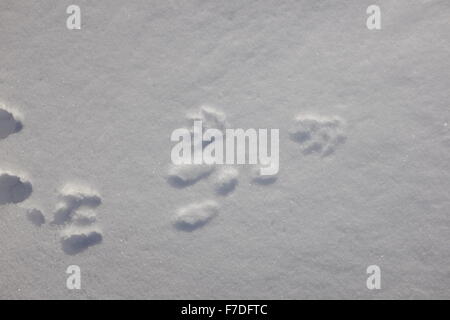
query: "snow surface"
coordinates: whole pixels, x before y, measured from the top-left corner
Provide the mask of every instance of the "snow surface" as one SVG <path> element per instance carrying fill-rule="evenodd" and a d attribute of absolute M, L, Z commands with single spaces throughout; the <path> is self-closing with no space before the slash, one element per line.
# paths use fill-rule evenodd
<path fill-rule="evenodd" d="M 0 299 L 63 299 L 260 298 L 265 299 L 408 298 L 450 298 L 450 110 L 449 106 L 450 64 L 450 2 L 446 0 L 380 0 L 382 29 L 374 32 L 366 29 L 366 8 L 375 1 L 251 0 L 246 1 L 166 0 L 28 1 L 0 0 Z M 240 166 L 221 174 L 218 168 L 195 171 L 170 169 L 171 131 L 186 126 L 186 115 L 218 125 L 226 118 L 229 128 L 280 128 L 280 172 L 274 179 L 261 179 L 258 167 Z M 66 29 L 66 9 L 71 3 L 81 6 L 82 30 Z M 377 264 L 382 271 L 381 290 L 366 289 L 366 267 Z M 67 266 L 79 265 L 82 273 L 82 290 L 66 289 Z"/>

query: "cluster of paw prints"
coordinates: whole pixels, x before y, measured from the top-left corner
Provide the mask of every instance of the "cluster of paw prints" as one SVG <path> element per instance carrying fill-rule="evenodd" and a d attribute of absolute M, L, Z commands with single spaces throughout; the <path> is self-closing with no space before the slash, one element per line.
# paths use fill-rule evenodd
<path fill-rule="evenodd" d="M 188 204 L 179 208 L 173 218 L 173 223 L 176 228 L 183 231 L 193 231 L 205 225 L 220 212 L 220 200 L 232 193 L 238 185 L 240 173 L 237 166 L 202 165 L 174 165 L 170 167 L 168 174 L 168 181 L 174 188 L 185 188 L 191 186 L 203 179 L 211 179 L 215 195 L 208 199 Z M 53 214 L 53 219 L 49 224 L 51 228 L 59 232 L 63 251 L 68 254 L 76 254 L 83 251 L 91 246 L 101 242 L 103 237 L 101 229 L 97 225 L 97 218 L 94 209 L 101 205 L 102 199 L 96 191 L 88 188 L 72 185 L 67 185 L 60 191 L 59 202 Z M 317 154 L 322 157 L 332 154 L 340 144 L 344 143 L 346 139 L 344 132 L 345 123 L 340 117 L 323 117 L 315 115 L 299 115 L 294 121 L 290 134 L 291 140 L 298 144 L 303 155 Z M 0 205 L 18 204 L 29 198 L 33 191 L 32 185 L 24 176 L 0 170 Z M 205 129 L 218 129 L 222 131 L 225 137 L 225 130 L 228 126 L 225 114 L 213 108 L 204 106 L 196 112 L 186 116 L 190 126 L 194 120 L 201 120 Z M 0 105 L 0 141 L 13 134 L 20 132 L 23 128 L 21 116 Z M 260 174 L 260 167 L 252 167 L 252 182 L 261 185 L 268 185 L 276 182 L 278 176 L 265 176 Z M 32 208 L 27 211 L 28 218 L 34 225 L 39 226 L 46 224 L 46 217 L 40 209 Z M 203 149 L 209 141 L 202 141 Z"/>
<path fill-rule="evenodd" d="M 51 228 L 56 230 L 60 235 L 62 249 L 66 253 L 71 255 L 76 254 L 102 241 L 102 233 L 96 222 L 97 220 L 94 209 L 100 205 L 102 201 L 100 196 L 95 191 L 88 188 L 72 185 L 67 185 L 61 191 L 59 197 L 59 202 L 54 212 L 53 219 L 50 223 Z M 18 204 L 29 198 L 33 191 L 32 183 L 26 180 L 28 179 L 21 175 L 3 171 L 0 168 L 0 205 Z M 0 104 L 0 140 L 5 139 L 12 134 L 18 133 L 23 129 L 22 118 L 19 114 L 8 109 L 4 106 Z M 33 224 L 40 227 L 46 223 L 46 218 L 42 211 L 36 208 L 27 209 L 27 217 Z"/>
<path fill-rule="evenodd" d="M 238 185 L 240 172 L 236 166 L 230 166 L 201 164 L 199 165 L 172 165 L 168 171 L 168 183 L 176 188 L 183 188 L 188 187 L 203 179 L 210 179 L 216 196 L 209 199 L 196 202 L 178 208 L 173 218 L 173 224 L 180 231 L 193 231 L 205 225 L 220 213 L 220 206 L 217 197 L 223 198 L 232 193 Z M 345 123 L 340 117 L 323 117 L 315 115 L 300 115 L 295 118 L 292 128 L 289 133 L 291 140 L 299 145 L 301 152 L 305 155 L 316 154 L 321 157 L 325 157 L 333 153 L 339 145 L 345 142 L 346 138 L 344 131 Z M 186 119 L 188 123 L 187 127 L 191 126 L 194 121 L 201 120 L 205 129 L 220 129 L 225 137 L 225 130 L 228 126 L 225 114 L 209 106 L 202 106 L 197 112 L 187 115 Z M 261 185 L 268 185 L 276 182 L 278 176 L 260 175 L 260 167 L 255 166 L 252 170 L 252 182 Z M 209 141 L 202 141 L 203 149 Z"/>

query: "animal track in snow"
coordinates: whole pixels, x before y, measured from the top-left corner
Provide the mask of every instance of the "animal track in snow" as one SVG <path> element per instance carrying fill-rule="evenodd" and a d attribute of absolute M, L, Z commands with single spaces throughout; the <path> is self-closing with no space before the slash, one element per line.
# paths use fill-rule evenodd
<path fill-rule="evenodd" d="M 186 231 L 192 231 L 204 225 L 208 222 L 214 217 L 218 214 L 219 207 L 217 203 L 211 200 L 201 202 L 197 203 L 193 203 L 179 209 L 178 210 L 173 220 L 176 227 L 181 230 Z"/>
<path fill-rule="evenodd" d="M 316 153 L 322 156 L 327 156 L 333 153 L 339 145 L 345 142 L 346 138 L 344 131 L 344 121 L 338 117 L 323 117 L 315 115 L 300 115 L 296 117 L 294 127 L 290 132 L 291 139 L 301 145 L 302 152 L 306 155 Z"/>
<path fill-rule="evenodd" d="M 233 166 L 198 164 L 187 164 L 185 165 L 172 165 L 168 172 L 168 182 L 173 186 L 179 188 L 190 186 L 196 183 L 202 179 L 210 178 L 214 193 L 218 196 L 226 196 L 232 193 L 235 189 L 239 182 L 239 170 Z M 206 200 L 192 203 L 178 209 L 173 219 L 174 226 L 179 230 L 186 231 L 192 231 L 205 225 L 219 213 L 219 206 L 217 202 L 212 200 Z M 189 113 L 187 117 L 190 127 L 192 122 L 201 120 L 203 129 L 219 129 L 225 137 L 225 130 L 228 126 L 225 114 L 209 106 L 203 106 L 196 112 Z M 253 170 L 253 182 L 262 185 L 272 184 L 277 180 L 277 176 L 266 176 L 261 174 L 261 168 L 260 166 Z M 212 141 L 206 141 L 199 137 L 194 137 L 195 132 L 194 129 L 189 129 L 191 136 L 191 141 L 197 141 L 197 147 L 201 141 L 203 149 Z"/>
<path fill-rule="evenodd" d="M 22 177 L 6 172 L 0 172 L 0 205 L 11 204 L 17 204 L 27 199 L 33 191 L 31 183 L 27 181 Z M 18 120 L 18 116 L 7 110 L 3 104 L 0 104 L 0 139 L 5 139 L 11 134 L 19 132 L 23 128 L 22 122 Z"/>
<path fill-rule="evenodd" d="M 186 117 L 190 125 L 195 121 L 202 121 L 203 128 L 206 130 L 209 129 L 218 129 L 222 131 L 228 126 L 227 120 L 226 119 L 226 115 L 222 112 L 215 109 L 209 106 L 204 105 L 200 107 L 198 111 L 194 112 L 189 112 Z"/>
<path fill-rule="evenodd" d="M 190 186 L 201 180 L 212 176 L 214 189 L 217 195 L 225 196 L 232 192 L 237 186 L 239 171 L 231 167 L 221 168 L 215 165 L 201 164 L 187 164 L 185 165 L 171 165 L 168 171 L 168 181 L 171 186 L 178 188 L 182 188 Z M 173 219 L 173 224 L 178 230 L 187 231 L 192 231 L 204 225 L 217 215 L 219 211 L 219 207 L 218 203 L 212 200 L 195 202 L 178 209 Z M 201 106 L 197 111 L 187 113 L 186 118 L 188 124 L 188 128 L 191 128 L 193 121 L 202 120 L 202 126 L 205 130 L 210 129 L 217 129 L 225 133 L 225 129 L 228 125 L 225 114 L 209 106 Z M 204 148 L 212 141 L 204 141 L 203 137 L 197 140 L 202 141 L 202 147 Z M 196 140 L 192 129 L 190 129 L 192 141 Z"/>
<path fill-rule="evenodd" d="M 16 204 L 22 202 L 28 198 L 31 194 L 33 190 L 31 183 L 27 181 L 22 177 L 12 174 L 4 172 L 0 172 L 0 205 L 11 204 Z"/>
<path fill-rule="evenodd" d="M 62 225 L 73 220 L 73 216 L 77 211 L 80 207 L 94 208 L 98 207 L 101 203 L 101 197 L 94 191 L 90 189 L 86 188 L 82 188 L 70 185 L 65 186 L 60 195 L 61 202 L 59 204 L 54 214 L 54 219 L 52 223 L 58 225 Z"/>
<path fill-rule="evenodd" d="M 238 183 L 239 172 L 236 168 L 230 167 L 224 167 L 217 170 L 213 178 L 213 182 L 215 189 L 216 193 L 222 195 L 226 195 L 232 192 L 235 188 Z"/>
<path fill-rule="evenodd" d="M 192 124 L 196 121 L 202 121 L 202 126 L 205 131 L 209 129 L 217 129 L 221 131 L 225 137 L 225 130 L 228 125 L 228 123 L 226 119 L 226 115 L 222 112 L 210 106 L 203 105 L 196 111 L 192 111 L 187 113 L 186 118 L 187 123 L 191 136 L 192 141 L 202 141 L 202 147 L 205 148 L 213 140 L 203 140 L 203 136 L 199 137 L 196 136 L 192 127 Z"/>
<path fill-rule="evenodd" d="M 69 226 L 61 232 L 61 238 L 62 248 L 65 253 L 70 255 L 74 255 L 83 251 L 89 247 L 101 243 L 103 239 L 103 236 L 101 230 L 95 227 L 87 227 L 81 228 L 74 226 Z"/>
<path fill-rule="evenodd" d="M 188 186 L 194 184 L 198 181 L 210 175 L 214 171 L 215 167 L 212 165 L 203 164 L 195 165 L 172 165 L 168 172 L 168 181 L 172 186 L 180 188 Z"/>
<path fill-rule="evenodd" d="M 5 138 L 14 133 L 16 133 L 20 131 L 23 127 L 22 123 L 18 118 L 19 116 L 14 114 L 11 112 L 6 110 L 3 105 L 0 105 L 0 140 Z"/>
<path fill-rule="evenodd" d="M 255 183 L 262 185 L 268 185 L 274 183 L 277 179 L 277 175 L 262 175 L 261 172 L 261 167 L 257 166 L 255 167 L 253 167 L 251 172 L 252 174 L 252 181 Z"/>
<path fill-rule="evenodd" d="M 96 215 L 93 209 L 98 207 L 103 202 L 99 194 L 91 189 L 68 185 L 62 191 L 60 196 L 61 202 L 58 206 L 54 214 L 54 218 L 51 224 L 63 226 L 61 233 L 61 242 L 63 251 L 68 254 L 73 255 L 83 251 L 92 246 L 101 242 L 103 238 L 102 232 L 95 224 L 97 220 Z"/>
<path fill-rule="evenodd" d="M 27 212 L 27 218 L 35 225 L 39 227 L 44 224 L 45 224 L 45 217 L 42 212 L 38 209 L 32 208 L 34 209 L 29 209 Z"/>
<path fill-rule="evenodd" d="M 77 225 L 82 226 L 86 226 L 94 224 L 97 220 L 96 214 L 94 210 L 86 208 L 79 208 L 75 213 L 72 218 L 72 221 Z"/>
<path fill-rule="evenodd" d="M 96 224 L 97 220 L 97 216 L 94 209 L 101 205 L 102 200 L 99 194 L 91 189 L 72 185 L 67 185 L 61 192 L 59 196 L 60 200 L 55 211 L 51 225 L 59 227 L 61 246 L 64 252 L 70 255 L 74 255 L 83 251 L 92 246 L 101 242 L 103 238 L 102 230 Z M 39 209 L 33 208 L 27 211 L 27 217 L 33 224 L 39 227 L 45 223 L 45 216 Z"/>
<path fill-rule="evenodd" d="M 103 237 L 99 228 L 95 225 L 96 219 L 96 214 L 92 209 L 98 207 L 101 203 L 101 197 L 93 190 L 68 185 L 64 188 L 60 196 L 61 202 L 54 214 L 53 225 L 62 226 L 61 235 L 61 244 L 64 252 L 71 255 L 76 254 L 84 250 L 93 245 L 100 243 Z M 0 205 L 13 203 L 17 204 L 27 199 L 33 191 L 31 183 L 27 181 L 22 177 L 5 172 L 0 172 Z M 19 132 L 23 127 L 22 123 L 17 116 L 0 105 L 0 139 L 4 139 L 10 135 Z M 33 208 L 27 210 L 27 218 L 35 225 L 41 227 L 46 221 L 45 217 L 41 210 Z"/>
<path fill-rule="evenodd" d="M 193 165 L 184 164 L 180 165 L 171 165 L 168 171 L 168 182 L 173 186 L 179 188 L 187 187 L 210 175 L 215 169 L 215 165 L 201 164 Z M 205 130 L 210 129 L 218 129 L 223 131 L 227 125 L 226 117 L 225 114 L 209 106 L 202 106 L 196 111 L 187 112 L 186 119 L 190 127 L 194 121 L 201 120 Z M 197 140 L 202 141 L 203 148 L 212 141 L 203 141 L 203 137 Z M 192 141 L 195 141 L 193 129 L 191 127 L 190 129 Z"/>

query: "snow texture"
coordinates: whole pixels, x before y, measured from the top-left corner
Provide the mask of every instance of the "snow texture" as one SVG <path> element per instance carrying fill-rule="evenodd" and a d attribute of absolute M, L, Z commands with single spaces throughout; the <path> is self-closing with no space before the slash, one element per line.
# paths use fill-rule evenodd
<path fill-rule="evenodd" d="M 366 8 L 375 3 L 358 0 L 167 1 L 119 0 L 76 1 L 81 10 L 81 30 L 66 29 L 68 2 L 53 0 L 31 1 L 1 0 L 0 9 L 0 299 L 439 299 L 450 299 L 450 192 L 450 58 L 450 1 L 440 0 L 377 0 L 381 13 L 381 30 L 368 30 Z M 201 120 L 205 129 L 280 129 L 280 170 L 276 176 L 262 176 L 258 165 L 173 166 L 171 162 L 171 134 L 176 128 L 192 128 L 194 120 Z M 66 290 L 67 266 L 79 265 L 82 275 L 82 290 Z M 368 266 L 381 267 L 381 290 L 369 290 L 366 285 Z"/>

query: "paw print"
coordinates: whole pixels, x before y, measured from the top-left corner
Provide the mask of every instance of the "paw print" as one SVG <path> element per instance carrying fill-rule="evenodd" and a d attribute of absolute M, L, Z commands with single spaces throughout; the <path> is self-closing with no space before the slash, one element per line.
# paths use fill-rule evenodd
<path fill-rule="evenodd" d="M 67 185 L 62 190 L 60 196 L 60 201 L 54 214 L 54 218 L 52 224 L 61 227 L 60 233 L 62 248 L 65 253 L 72 255 L 76 254 L 85 250 L 89 247 L 97 244 L 101 242 L 103 238 L 102 231 L 97 225 L 97 217 L 94 209 L 101 205 L 102 199 L 98 193 L 89 188 L 72 185 Z"/>
<path fill-rule="evenodd" d="M 317 154 L 323 157 L 327 156 L 335 152 L 338 146 L 342 144 L 346 141 L 346 137 L 344 133 L 344 128 L 345 124 L 342 118 L 336 117 L 324 117 L 316 115 L 298 115 L 295 120 L 294 125 L 290 132 L 290 136 L 293 141 L 299 144 L 304 155 Z"/>
<path fill-rule="evenodd" d="M 212 179 L 213 194 L 218 197 L 224 197 L 232 193 L 238 184 L 239 176 L 239 170 L 230 166 L 222 166 L 206 164 L 188 165 L 182 165 L 172 165 L 168 171 L 168 182 L 172 187 L 180 189 L 191 186 L 203 179 Z M 220 208 L 218 201 L 213 198 L 202 200 L 178 208 L 173 218 L 173 224 L 178 230 L 187 231 L 193 231 L 205 225 L 218 215 Z M 227 123 L 225 114 L 209 106 L 203 106 L 196 112 L 189 113 L 186 117 L 188 124 L 192 125 L 193 121 L 201 120 L 204 129 L 216 129 L 220 130 L 224 133 Z M 202 142 L 202 147 L 205 148 L 211 141 L 198 140 Z M 191 131 L 192 138 L 195 133 Z"/>
<path fill-rule="evenodd" d="M 33 191 L 32 184 L 26 179 L 24 175 L 20 175 L 0 169 L 0 205 L 17 204 L 22 202 L 29 198 Z M 9 110 L 2 104 L 0 104 L 0 140 L 5 139 L 12 134 L 17 133 L 22 130 L 23 127 L 20 115 L 16 112 Z"/>
<path fill-rule="evenodd" d="M 18 114 L 11 111 L 8 111 L 4 105 L 0 103 L 0 140 L 7 138 L 9 135 L 20 132 L 21 131 L 23 127 L 22 123 L 19 119 L 20 116 Z"/>
<path fill-rule="evenodd" d="M 239 183 L 240 170 L 235 165 L 213 165 L 202 163 L 204 164 L 193 164 L 171 165 L 168 171 L 167 181 L 172 187 L 180 189 L 192 186 L 201 180 L 206 179 L 211 181 L 212 194 L 210 198 L 182 206 L 176 212 L 173 218 L 173 224 L 178 230 L 185 231 L 193 231 L 204 226 L 219 214 L 220 208 L 219 203 L 227 196 L 234 192 Z M 216 129 L 221 131 L 225 138 L 226 133 L 225 130 L 228 126 L 225 114 L 220 111 L 208 106 L 202 106 L 198 111 L 187 114 L 188 127 L 192 125 L 194 121 L 201 120 L 203 128 L 208 129 Z M 276 182 L 277 176 L 265 176 L 261 174 L 261 167 L 255 166 L 252 172 L 252 183 L 260 185 L 268 185 Z M 211 141 L 206 141 L 202 139 L 195 139 L 194 133 L 191 129 L 191 140 L 196 141 L 201 141 L 202 148 L 206 148 Z"/>
<path fill-rule="evenodd" d="M 64 252 L 71 255 L 76 254 L 85 250 L 91 246 L 100 243 L 103 238 L 101 230 L 97 227 L 96 220 L 96 215 L 93 210 L 101 204 L 101 198 L 96 192 L 86 188 L 69 185 L 62 190 L 60 197 L 60 202 L 54 214 L 54 218 L 51 225 L 59 228 L 62 248 Z M 33 191 L 32 184 L 23 176 L 0 170 L 0 205 L 17 204 L 22 202 L 29 198 Z M 6 109 L 5 105 L 0 105 L 0 140 L 5 139 L 9 136 L 19 132 L 23 129 L 23 125 L 19 115 L 15 112 Z M 46 223 L 46 218 L 42 211 L 36 208 L 31 208 L 27 210 L 27 217 L 30 222 L 39 228 Z"/>

